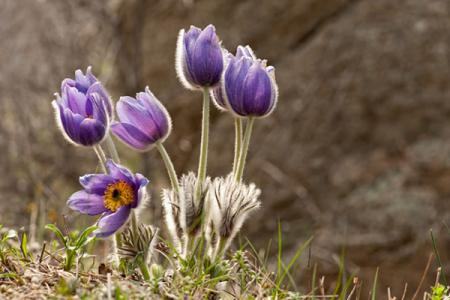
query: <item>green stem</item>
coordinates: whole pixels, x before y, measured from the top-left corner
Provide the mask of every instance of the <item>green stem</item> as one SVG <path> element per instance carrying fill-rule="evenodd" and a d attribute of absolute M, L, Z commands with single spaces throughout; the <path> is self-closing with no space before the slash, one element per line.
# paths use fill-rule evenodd
<path fill-rule="evenodd" d="M 147 263 L 143 260 L 140 260 L 139 264 L 139 268 L 143 276 L 145 281 L 149 281 L 150 279 L 150 274 Z"/>
<path fill-rule="evenodd" d="M 201 143 L 199 163 L 198 171 L 197 180 L 195 188 L 195 200 L 197 204 L 199 203 L 202 191 L 203 183 L 206 177 L 207 163 L 208 148 L 209 128 L 209 117 L 210 111 L 209 113 L 210 108 L 209 91 L 207 87 L 203 91 L 203 99 L 202 120 L 202 124 Z"/>
<path fill-rule="evenodd" d="M 237 165 L 240 154 L 242 142 L 242 126 L 243 126 L 241 118 L 236 117 L 234 121 L 235 125 L 235 148 L 234 152 L 233 169 L 233 174 L 235 174 L 236 173 Z"/>
<path fill-rule="evenodd" d="M 213 256 L 213 261 L 221 259 L 226 249 L 225 250 L 225 246 L 227 243 L 227 239 L 219 236 L 218 239 L 219 239 L 217 245 L 217 246 L 214 257 Z"/>
<path fill-rule="evenodd" d="M 111 136 L 111 134 L 108 134 L 106 138 L 106 144 L 108 148 L 111 157 L 116 163 L 120 163 L 120 159 L 116 148 L 113 140 Z"/>
<path fill-rule="evenodd" d="M 94 145 L 93 148 L 99 160 L 101 166 L 104 173 L 107 173 L 106 164 L 106 157 L 104 152 L 100 145 Z"/>
<path fill-rule="evenodd" d="M 132 236 L 137 238 L 139 236 L 138 223 L 136 214 L 133 210 L 131 213 L 131 228 L 133 233 Z M 135 240 L 134 242 L 136 242 Z"/>
<path fill-rule="evenodd" d="M 104 173 L 106 174 L 107 173 L 106 164 L 106 156 L 103 150 L 100 145 L 94 145 L 93 148 L 98 157 L 99 161 Z M 114 234 L 115 239 L 113 242 L 113 250 L 116 261 L 119 263 L 119 259 L 117 251 L 118 247 L 121 247 L 121 238 L 119 233 Z"/>
<path fill-rule="evenodd" d="M 156 146 L 163 160 L 169 176 L 173 190 L 178 194 L 179 194 L 180 190 L 178 179 L 174 166 L 165 148 L 161 143 L 157 143 Z"/>
<path fill-rule="evenodd" d="M 236 170 L 235 177 L 236 181 L 241 181 L 243 175 L 247 154 L 248 152 L 251 135 L 254 122 L 254 118 L 252 117 L 251 116 L 248 120 L 246 128 L 240 155 Z"/>
<path fill-rule="evenodd" d="M 77 254 L 73 251 L 66 251 L 66 259 L 64 269 L 66 271 L 70 271 L 72 269 L 76 255 Z"/>

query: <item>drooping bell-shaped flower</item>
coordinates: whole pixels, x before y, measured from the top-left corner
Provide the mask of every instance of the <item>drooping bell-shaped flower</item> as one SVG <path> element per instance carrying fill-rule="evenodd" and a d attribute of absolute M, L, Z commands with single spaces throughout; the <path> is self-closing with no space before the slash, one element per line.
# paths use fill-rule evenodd
<path fill-rule="evenodd" d="M 107 174 L 91 174 L 80 177 L 80 183 L 84 189 L 73 194 L 69 199 L 67 203 L 70 208 L 84 214 L 91 215 L 101 215 L 97 225 L 99 227 L 95 233 L 97 237 L 106 237 L 115 233 L 127 222 L 132 210 L 140 207 L 146 199 L 146 190 L 145 188 L 149 181 L 142 174 L 132 174 L 129 170 L 124 167 L 114 163 L 111 159 L 106 162 Z"/>
<path fill-rule="evenodd" d="M 230 111 L 234 114 L 240 117 L 264 117 L 269 115 L 274 109 L 276 105 L 278 97 L 278 88 L 275 79 L 275 69 L 271 66 L 267 66 L 267 62 L 264 60 L 257 59 L 249 46 L 243 47 L 239 45 L 235 57 L 230 56 L 225 69 L 222 80 L 222 97 Z"/>
<path fill-rule="evenodd" d="M 51 103 L 55 111 L 57 123 L 61 131 L 68 141 L 77 145 L 88 146 L 92 146 L 101 142 L 106 136 L 109 126 L 111 104 L 106 92 L 101 85 L 92 74 L 89 67 L 85 76 L 79 69 L 75 73 L 76 80 L 66 79 L 62 82 L 61 89 L 61 96 L 56 93 L 56 99 Z"/>
<path fill-rule="evenodd" d="M 171 119 L 166 109 L 162 104 L 151 92 L 147 86 L 144 92 L 136 93 L 136 98 L 126 96 L 120 98 L 116 106 L 116 110 L 120 121 L 112 123 L 111 128 L 112 132 L 123 142 L 136 150 L 145 151 L 150 149 L 158 142 L 162 143 L 167 138 L 171 131 Z"/>
<path fill-rule="evenodd" d="M 222 75 L 224 64 L 220 40 L 216 34 L 214 25 L 208 25 L 205 29 L 201 30 L 202 29 L 192 26 L 186 33 L 184 29 L 180 30 L 177 43 L 176 56 L 176 71 L 181 82 L 186 88 L 194 90 L 208 87 L 212 87 L 218 84 Z"/>

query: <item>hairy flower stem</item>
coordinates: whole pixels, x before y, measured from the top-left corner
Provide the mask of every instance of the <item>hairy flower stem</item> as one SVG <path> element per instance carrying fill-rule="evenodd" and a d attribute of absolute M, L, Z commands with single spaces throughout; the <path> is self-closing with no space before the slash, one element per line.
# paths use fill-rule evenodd
<path fill-rule="evenodd" d="M 215 260 L 221 259 L 226 249 L 225 247 L 226 247 L 228 239 L 226 239 L 222 237 L 218 237 L 217 245 L 212 258 L 213 262 Z"/>
<path fill-rule="evenodd" d="M 100 145 L 94 145 L 93 148 L 97 156 L 100 163 L 100 165 L 104 173 L 107 173 L 106 166 L 106 157 L 104 152 Z"/>
<path fill-rule="evenodd" d="M 158 142 L 156 145 L 156 147 L 161 155 L 168 173 L 172 187 L 172 188 L 179 196 L 180 190 L 180 188 L 178 178 L 173 164 L 172 161 L 165 148 L 162 144 Z"/>
<path fill-rule="evenodd" d="M 138 237 L 139 236 L 138 225 L 137 217 L 135 213 L 132 213 L 131 216 L 131 227 L 133 234 L 134 237 Z M 134 242 L 136 242 L 135 240 Z"/>
<path fill-rule="evenodd" d="M 106 156 L 103 150 L 100 145 L 94 145 L 93 148 L 98 157 L 99 161 L 104 173 L 106 174 L 107 173 L 106 164 Z M 121 238 L 119 233 L 115 233 L 115 238 L 113 241 L 113 247 L 114 259 L 118 264 L 119 262 L 118 252 L 117 250 L 121 245 Z M 132 212 L 132 217 L 134 214 L 134 212 Z"/>
<path fill-rule="evenodd" d="M 239 183 L 242 179 L 243 174 L 247 155 L 248 152 L 251 135 L 254 122 L 254 118 L 250 116 L 247 123 L 242 145 L 240 154 L 235 175 L 235 180 Z"/>
<path fill-rule="evenodd" d="M 206 177 L 207 163 L 208 150 L 209 128 L 210 101 L 209 98 L 209 89 L 205 88 L 203 91 L 203 99 L 202 120 L 202 124 L 201 143 L 199 163 L 198 171 L 197 180 L 195 188 L 195 196 L 194 201 L 198 204 L 200 201 L 202 190 L 203 183 Z"/>
<path fill-rule="evenodd" d="M 140 270 L 142 274 L 145 281 L 149 281 L 151 277 L 150 278 L 150 274 L 147 263 L 142 259 L 140 259 L 138 263 L 139 267 Z"/>
<path fill-rule="evenodd" d="M 235 174 L 236 173 L 237 165 L 239 158 L 241 149 L 242 141 L 242 126 L 243 126 L 241 118 L 236 117 L 234 121 L 235 125 L 235 147 L 234 151 L 233 170 L 233 174 Z"/>
<path fill-rule="evenodd" d="M 141 257 L 138 255 L 137 259 L 137 263 L 141 272 L 143 276 L 144 280 L 149 281 L 150 279 L 150 274 L 147 263 L 145 258 Z M 134 233 L 131 235 L 137 239 L 139 239 L 139 235 L 138 222 L 136 214 L 132 211 L 131 218 L 131 224 L 130 224 L 132 232 Z M 137 244 L 137 240 L 133 241 L 134 244 Z"/>
<path fill-rule="evenodd" d="M 117 149 L 116 148 L 114 142 L 110 133 L 109 132 L 106 138 L 106 143 L 109 153 L 111 157 L 116 163 L 120 163 L 120 160 Z"/>

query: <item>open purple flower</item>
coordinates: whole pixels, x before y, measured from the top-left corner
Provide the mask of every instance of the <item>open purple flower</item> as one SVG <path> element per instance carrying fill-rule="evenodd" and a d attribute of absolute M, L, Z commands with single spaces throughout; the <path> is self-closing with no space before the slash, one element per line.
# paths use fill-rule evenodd
<path fill-rule="evenodd" d="M 97 225 L 100 228 L 95 231 L 96 237 L 106 237 L 111 235 L 118 231 L 127 221 L 130 215 L 132 209 L 138 208 L 142 204 L 146 197 L 146 190 L 145 188 L 149 181 L 142 174 L 132 174 L 129 170 L 122 166 L 115 164 L 112 160 L 108 160 L 106 164 L 108 174 L 91 174 L 80 177 L 80 183 L 84 189 L 73 194 L 69 199 L 67 203 L 70 208 L 84 214 L 91 215 L 101 215 Z"/>
<path fill-rule="evenodd" d="M 224 65 L 222 51 L 219 39 L 215 32 L 215 26 L 209 25 L 203 30 L 192 25 L 186 33 L 184 29 L 180 30 L 177 43 L 176 56 L 176 70 L 182 84 L 187 88 L 192 90 L 215 86 L 219 83 L 222 73 Z"/>
<path fill-rule="evenodd" d="M 122 141 L 129 146 L 135 149 L 142 151 L 148 150 L 154 146 L 157 142 L 162 142 L 169 136 L 171 129 L 171 120 L 167 111 L 160 101 L 152 94 L 147 86 L 145 92 L 136 93 L 136 98 L 126 96 L 119 99 L 116 109 L 120 122 L 116 122 L 111 125 L 112 132 Z"/>
<path fill-rule="evenodd" d="M 275 79 L 275 69 L 271 66 L 267 66 L 267 62 L 256 58 L 252 50 L 249 46 L 244 47 L 238 46 L 235 58 L 230 56 L 225 70 L 223 75 L 222 82 L 221 97 L 231 112 L 240 117 L 264 117 L 270 114 L 275 108 L 278 96 L 278 88 Z"/>

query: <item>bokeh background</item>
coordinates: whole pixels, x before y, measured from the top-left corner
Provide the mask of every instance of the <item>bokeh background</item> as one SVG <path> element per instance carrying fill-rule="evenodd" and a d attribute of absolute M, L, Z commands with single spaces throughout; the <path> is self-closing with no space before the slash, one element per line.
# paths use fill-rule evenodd
<path fill-rule="evenodd" d="M 433 229 L 445 265 L 450 243 L 447 225 L 450 209 L 450 1 L 446 0 L 166 0 L 157 1 L 135 0 L 90 1 L 86 0 L 0 0 L 0 223 L 13 228 L 24 227 L 40 239 L 43 223 L 54 222 L 70 227 L 77 218 L 64 207 L 66 198 L 78 188 L 77 176 L 95 171 L 96 158 L 92 150 L 68 146 L 56 128 L 50 103 L 63 78 L 73 76 L 74 70 L 91 66 L 116 101 L 120 95 L 133 95 L 148 85 L 167 107 L 174 121 L 174 130 L 166 144 L 179 173 L 196 169 L 200 132 L 201 94 L 184 90 L 177 79 L 174 68 L 174 54 L 178 30 L 193 24 L 202 27 L 213 22 L 225 47 L 233 51 L 238 44 L 251 44 L 259 57 L 267 58 L 276 69 L 280 93 L 279 105 L 272 117 L 256 122 L 245 179 L 254 182 L 263 189 L 263 208 L 251 218 L 244 231 L 257 248 L 263 248 L 276 237 L 277 221 L 281 222 L 287 258 L 308 238 L 314 234 L 314 241 L 296 274 L 300 286 L 308 285 L 314 263 L 331 283 L 337 272 L 340 253 L 345 250 L 347 272 L 356 274 L 368 283 L 379 265 L 381 287 L 391 286 L 393 294 L 401 295 L 404 283 L 416 287 L 432 249 L 429 230 Z M 129 166 L 151 178 L 153 200 L 144 213 L 146 219 L 159 224 L 161 216 L 159 190 L 169 184 L 157 152 L 137 154 L 120 145 L 120 154 Z M 212 115 L 209 171 L 212 176 L 225 175 L 231 168 L 234 135 L 232 118 L 213 109 Z M 434 281 L 434 263 L 426 281 Z"/>

